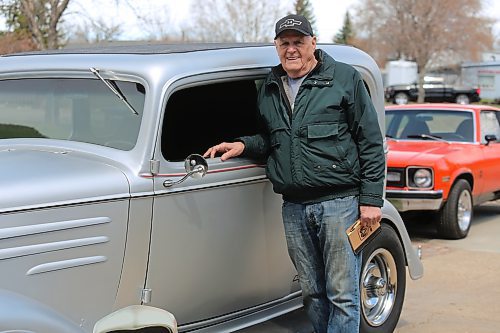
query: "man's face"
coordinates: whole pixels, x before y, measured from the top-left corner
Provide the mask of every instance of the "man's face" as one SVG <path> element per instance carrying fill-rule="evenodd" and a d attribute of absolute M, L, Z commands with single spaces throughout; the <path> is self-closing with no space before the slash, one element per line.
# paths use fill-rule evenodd
<path fill-rule="evenodd" d="M 292 30 L 289 31 L 285 31 L 275 40 L 275 44 L 281 64 L 289 76 L 293 78 L 300 77 L 306 74 L 312 70 L 316 63 L 314 55 L 316 47 L 316 37 L 306 36 Z"/>

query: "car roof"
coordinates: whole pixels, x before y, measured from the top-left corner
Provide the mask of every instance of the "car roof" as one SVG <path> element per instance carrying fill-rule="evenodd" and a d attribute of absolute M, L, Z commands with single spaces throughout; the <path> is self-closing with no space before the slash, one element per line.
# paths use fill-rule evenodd
<path fill-rule="evenodd" d="M 101 45 L 94 45 L 82 47 L 72 47 L 54 50 L 34 51 L 17 53 L 2 55 L 4 57 L 31 55 L 46 55 L 69 54 L 137 54 L 146 55 L 161 54 L 184 53 L 199 51 L 239 48 L 252 47 L 261 47 L 274 45 L 270 43 L 194 43 L 172 44 L 148 43 L 150 44 L 132 44 L 110 45 L 103 46 Z"/>
<path fill-rule="evenodd" d="M 418 104 L 396 105 L 386 106 L 385 109 L 388 110 L 432 110 L 439 109 L 439 110 L 462 111 L 470 111 L 474 110 L 476 111 L 488 109 L 489 110 L 500 111 L 500 109 L 492 106 L 486 105 L 475 104 L 471 105 L 467 105 L 448 103 L 425 103 L 423 104 Z"/>

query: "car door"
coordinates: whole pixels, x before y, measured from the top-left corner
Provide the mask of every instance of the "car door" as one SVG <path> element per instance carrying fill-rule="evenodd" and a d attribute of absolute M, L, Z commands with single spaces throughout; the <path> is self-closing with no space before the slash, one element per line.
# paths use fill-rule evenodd
<path fill-rule="evenodd" d="M 257 88 L 255 79 L 237 81 L 207 83 L 184 89 L 180 88 L 170 96 L 166 105 L 161 137 L 156 156 L 159 163 L 159 172 L 154 178 L 155 192 L 149 264 L 146 287 L 152 289 L 151 305 L 167 309 L 175 315 L 180 325 L 237 314 L 239 310 L 248 309 L 285 297 L 298 290 L 298 285 L 294 282 L 295 272 L 287 254 L 281 217 L 281 198 L 273 192 L 272 187 L 265 175 L 264 162 L 237 157 L 221 163 L 220 158 L 208 159 L 208 173 L 201 179 L 189 178 L 182 182 L 171 186 L 165 186 L 165 180 L 178 181 L 185 175 L 184 158 L 191 153 L 202 154 L 209 147 L 222 141 L 231 141 L 237 136 L 255 133 L 257 129 L 255 118 L 256 94 Z"/>
<path fill-rule="evenodd" d="M 432 102 L 442 102 L 444 97 L 445 91 L 444 85 L 440 82 L 427 82 L 429 83 L 424 83 L 425 97 L 425 101 Z"/>
<path fill-rule="evenodd" d="M 480 114 L 480 131 L 481 147 L 483 151 L 483 166 L 484 164 L 483 174 L 484 186 L 482 200 L 491 200 L 494 196 L 494 192 L 500 191 L 499 167 L 500 163 L 500 112 L 492 110 L 482 110 Z M 487 135 L 492 135 L 496 136 L 496 141 L 491 141 L 488 143 L 485 139 Z"/>

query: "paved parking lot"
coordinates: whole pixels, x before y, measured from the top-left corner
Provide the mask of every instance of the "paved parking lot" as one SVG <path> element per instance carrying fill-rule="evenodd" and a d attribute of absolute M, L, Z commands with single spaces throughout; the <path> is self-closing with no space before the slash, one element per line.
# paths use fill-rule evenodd
<path fill-rule="evenodd" d="M 421 245 L 425 272 L 423 279 L 413 281 L 408 278 L 405 301 L 402 314 L 395 333 L 500 333 L 500 200 L 476 208 L 472 227 L 469 235 L 466 239 L 453 241 L 436 239 L 437 235 L 432 225 L 414 221 L 408 224 L 410 236 L 415 246 Z M 290 314 L 250 329 L 242 330 L 241 333 L 311 333 L 312 330 L 302 309 Z"/>
<path fill-rule="evenodd" d="M 475 209 L 475 215 L 469 236 L 465 239 L 452 241 L 433 239 L 437 236 L 432 225 L 419 226 L 413 223 L 408 226 L 413 243 L 422 245 L 423 254 L 422 258 L 425 270 L 424 277 L 416 281 L 408 281 L 404 307 L 396 332 L 401 333 L 431 332 L 442 333 L 452 332 L 489 333 L 500 333 L 500 201 L 493 203 L 486 204 Z"/>

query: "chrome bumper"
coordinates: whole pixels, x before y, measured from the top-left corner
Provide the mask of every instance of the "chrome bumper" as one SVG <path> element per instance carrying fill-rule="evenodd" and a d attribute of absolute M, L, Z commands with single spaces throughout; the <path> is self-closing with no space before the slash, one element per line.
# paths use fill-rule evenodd
<path fill-rule="evenodd" d="M 427 210 L 436 211 L 440 209 L 443 201 L 443 190 L 433 191 L 419 191 L 397 190 L 386 190 L 386 198 L 394 205 L 397 210 L 401 212 L 419 210 Z"/>

